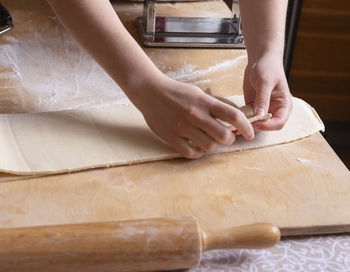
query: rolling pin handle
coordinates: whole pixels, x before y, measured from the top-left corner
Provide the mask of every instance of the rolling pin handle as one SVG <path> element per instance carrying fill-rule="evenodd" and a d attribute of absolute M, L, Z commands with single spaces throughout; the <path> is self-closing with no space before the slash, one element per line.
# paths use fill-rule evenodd
<path fill-rule="evenodd" d="M 255 224 L 245 225 L 224 230 L 210 231 L 202 231 L 202 249 L 203 251 L 215 249 L 231 249 L 235 248 L 246 249 L 258 249 L 271 247 L 275 245 L 280 239 L 280 231 L 278 227 L 272 224 L 268 223 L 257 223 Z"/>

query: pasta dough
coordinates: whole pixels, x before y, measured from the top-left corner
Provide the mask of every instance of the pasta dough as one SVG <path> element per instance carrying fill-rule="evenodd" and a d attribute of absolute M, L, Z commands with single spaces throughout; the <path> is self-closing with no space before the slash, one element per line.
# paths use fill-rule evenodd
<path fill-rule="evenodd" d="M 40 174 L 69 172 L 84 169 L 128 164 L 174 158 L 181 156 L 167 145 L 159 140 L 148 127 L 141 113 L 132 105 L 110 105 L 81 110 L 27 114 L 20 114 L 0 115 L 0 171 L 5 173 L 26 174 Z M 258 133 L 253 141 L 247 141 L 239 136 L 233 146 L 223 146 L 219 149 L 218 153 L 262 147 L 293 141 L 311 135 L 320 130 L 324 130 L 324 126 L 314 110 L 306 102 L 293 97 L 294 106 L 289 120 L 284 128 L 280 131 L 262 132 Z M 243 105 L 243 96 L 234 96 L 228 98 L 239 106 Z"/>

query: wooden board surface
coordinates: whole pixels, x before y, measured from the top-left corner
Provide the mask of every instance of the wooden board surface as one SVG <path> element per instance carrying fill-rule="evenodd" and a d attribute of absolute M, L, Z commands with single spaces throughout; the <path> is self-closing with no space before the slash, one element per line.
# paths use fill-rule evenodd
<path fill-rule="evenodd" d="M 260 149 L 205 157 L 196 161 L 173 160 L 87 171 L 78 173 L 4 182 L 0 183 L 0 228 L 7 228 L 38 225 L 47 225 L 80 222 L 89 222 L 176 215 L 193 215 L 197 217 L 202 227 L 206 229 L 215 229 L 255 222 L 266 221 L 277 224 L 281 227 L 283 235 L 291 235 L 350 231 L 350 200 L 348 196 L 350 189 L 350 173 L 319 133 L 310 137 L 293 143 Z M 155 63 L 165 72 L 171 71 L 176 72 L 187 64 L 195 65 L 194 71 L 205 71 L 190 80 L 203 80 L 202 88 L 210 87 L 215 95 L 229 95 L 241 93 L 242 76 L 245 62 L 239 62 L 234 65 L 226 65 L 227 61 L 246 55 L 243 50 L 148 49 L 145 50 Z M 173 15 L 196 15 L 200 16 L 220 14 L 229 15 L 229 11 L 223 2 L 208 2 L 159 5 L 159 14 L 169 13 Z M 140 15 L 142 6 L 138 4 L 121 4 L 116 8 L 130 32 L 135 34 L 134 20 L 136 15 Z M 209 70 L 216 65 L 221 65 L 222 70 Z M 2 180 L 13 178 L 13 176 L 3 176 Z M 45 11 L 47 7 L 39 3 Z M 4 1 L 9 5 L 14 2 Z"/>
<path fill-rule="evenodd" d="M 302 234 L 312 232 L 323 232 L 322 228 L 309 228 L 316 226 L 349 225 L 334 231 L 350 231 L 350 200 L 348 196 L 350 189 L 350 174 L 319 134 L 296 142 L 273 147 L 205 157 L 196 161 L 172 160 L 81 172 L 77 173 L 0 183 L 0 227 L 13 227 L 99 221 L 166 216 L 195 215 L 204 229 L 213 229 L 263 221 L 271 222 L 281 226 L 283 234 Z"/>

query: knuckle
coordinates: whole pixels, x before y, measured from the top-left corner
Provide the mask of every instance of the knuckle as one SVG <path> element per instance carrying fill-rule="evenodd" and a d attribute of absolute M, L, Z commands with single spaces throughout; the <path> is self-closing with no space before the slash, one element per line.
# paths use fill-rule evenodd
<path fill-rule="evenodd" d="M 186 129 L 186 125 L 184 121 L 182 120 L 178 120 L 174 125 L 174 129 L 176 133 L 181 133 L 185 131 Z"/>
<path fill-rule="evenodd" d="M 219 139 L 221 142 L 226 144 L 227 143 L 231 142 L 233 138 L 233 133 L 228 129 L 226 129 L 222 131 L 219 135 Z"/>
<path fill-rule="evenodd" d="M 188 159 L 196 159 L 201 157 L 201 156 L 205 153 L 197 148 L 195 148 L 187 147 L 182 154 L 184 154 L 182 155 Z"/>
<path fill-rule="evenodd" d="M 187 111 L 187 116 L 188 120 L 194 122 L 192 121 L 197 121 L 200 117 L 200 111 L 195 107 L 191 106 Z"/>
<path fill-rule="evenodd" d="M 215 100 L 211 102 L 210 105 L 211 110 L 218 111 L 220 108 L 220 103 L 216 100 Z"/>
<path fill-rule="evenodd" d="M 232 120 L 233 123 L 236 124 L 244 122 L 244 119 L 245 117 L 243 113 L 239 111 L 235 111 L 237 112 L 233 115 Z"/>
<path fill-rule="evenodd" d="M 195 153 L 193 149 L 191 148 L 185 148 L 185 149 L 181 151 L 183 152 L 181 152 L 184 157 L 188 159 L 194 159 Z"/>
<path fill-rule="evenodd" d="M 208 142 L 205 147 L 206 151 L 211 152 L 217 151 L 215 150 L 218 148 L 218 144 L 213 141 L 209 142 Z"/>

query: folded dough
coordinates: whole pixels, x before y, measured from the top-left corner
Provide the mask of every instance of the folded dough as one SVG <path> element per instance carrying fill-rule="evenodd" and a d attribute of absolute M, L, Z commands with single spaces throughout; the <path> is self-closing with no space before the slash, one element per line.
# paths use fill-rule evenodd
<path fill-rule="evenodd" d="M 182 157 L 167 145 L 159 140 L 148 127 L 141 113 L 132 105 L 113 105 L 109 106 L 101 106 L 90 109 L 28 114 L 16 114 L 0 115 L 0 172 L 11 173 L 24 175 L 32 174 L 61 173 L 91 168 L 112 166 Z M 324 126 L 317 114 L 307 103 L 300 99 L 293 98 L 294 106 L 290 117 L 285 127 L 281 131 L 259 132 L 253 141 L 247 141 L 239 136 L 233 146 L 221 146 L 217 153 L 256 148 L 289 142 L 311 135 L 320 130 L 324 130 Z M 244 101 L 242 96 L 234 96 L 227 98 L 242 107 Z"/>

